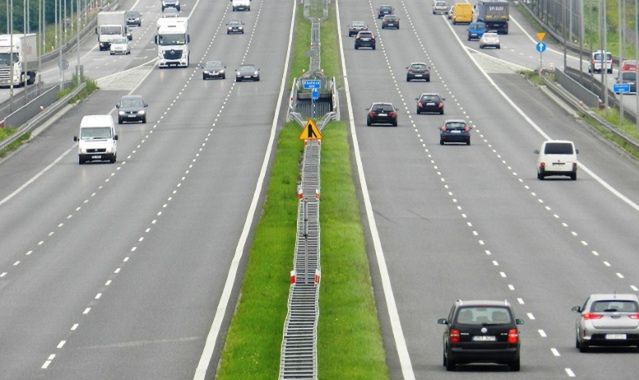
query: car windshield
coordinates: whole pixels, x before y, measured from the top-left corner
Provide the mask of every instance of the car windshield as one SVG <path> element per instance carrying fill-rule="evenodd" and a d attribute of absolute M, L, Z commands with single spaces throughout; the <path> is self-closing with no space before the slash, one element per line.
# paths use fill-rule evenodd
<path fill-rule="evenodd" d="M 136 18 L 140 16 L 140 13 L 136 11 L 131 11 L 127 12 L 127 17 L 132 18 Z"/>
<path fill-rule="evenodd" d="M 87 127 L 85 128 L 81 128 L 81 133 L 80 137 L 82 140 L 101 139 L 112 138 L 111 128 L 107 127 Z"/>
<path fill-rule="evenodd" d="M 438 102 L 440 99 L 440 97 L 436 95 L 424 95 L 421 100 L 427 102 Z"/>
<path fill-rule="evenodd" d="M 484 33 L 483 37 L 489 39 L 492 38 L 498 38 L 498 35 L 495 33 L 489 32 L 491 33 Z"/>
<path fill-rule="evenodd" d="M 603 55 L 600 53 L 595 53 L 594 55 L 594 59 L 598 61 L 601 61 L 603 59 Z M 612 55 L 610 54 L 606 54 L 606 60 L 612 60 Z"/>
<path fill-rule="evenodd" d="M 571 143 L 549 143 L 545 145 L 544 153 L 547 154 L 573 154 L 573 147 Z"/>
<path fill-rule="evenodd" d="M 0 53 L 0 65 L 10 65 L 10 63 L 14 63 L 19 61 L 19 53 L 15 52 L 11 54 L 9 53 Z"/>
<path fill-rule="evenodd" d="M 394 107 L 390 104 L 374 104 L 372 108 L 373 112 L 390 112 L 394 111 Z"/>
<path fill-rule="evenodd" d="M 252 71 L 257 71 L 256 67 L 252 65 L 244 65 L 239 67 L 239 71 L 245 71 L 243 72 Z"/>
<path fill-rule="evenodd" d="M 119 26 L 101 26 L 100 29 L 100 34 L 105 35 L 116 35 L 121 34 L 122 28 Z"/>
<path fill-rule="evenodd" d="M 464 307 L 459 310 L 456 322 L 460 324 L 476 325 L 497 324 L 505 324 L 512 323 L 512 318 L 508 308 L 496 306 L 490 307 L 480 307 L 473 306 L 469 307 Z"/>
<path fill-rule="evenodd" d="M 143 103 L 142 99 L 138 98 L 123 98 L 121 101 L 121 107 L 126 108 L 134 108 L 143 107 Z"/>
<path fill-rule="evenodd" d="M 461 130 L 465 129 L 466 125 L 464 122 L 450 122 L 446 123 L 446 129 L 449 130 Z"/>
<path fill-rule="evenodd" d="M 127 38 L 118 38 L 116 39 L 115 39 L 110 43 L 115 44 L 127 44 L 128 42 Z"/>
<path fill-rule="evenodd" d="M 214 69 L 221 68 L 222 66 L 221 62 L 219 61 L 209 61 L 205 64 L 205 68 L 208 69 Z"/>
<path fill-rule="evenodd" d="M 635 312 L 639 311 L 639 307 L 635 301 L 629 300 L 604 300 L 600 301 L 596 301 L 592 304 L 591 309 L 592 312 Z"/>
<path fill-rule="evenodd" d="M 162 34 L 160 35 L 159 36 L 159 45 L 184 45 L 186 42 L 186 38 L 185 34 Z"/>
<path fill-rule="evenodd" d="M 426 69 L 426 65 L 424 64 L 411 64 L 410 68 L 413 70 L 424 70 Z"/>
<path fill-rule="evenodd" d="M 390 11 L 392 10 L 392 7 L 390 6 L 381 6 L 380 9 L 380 11 L 385 11 L 383 12 Z"/>

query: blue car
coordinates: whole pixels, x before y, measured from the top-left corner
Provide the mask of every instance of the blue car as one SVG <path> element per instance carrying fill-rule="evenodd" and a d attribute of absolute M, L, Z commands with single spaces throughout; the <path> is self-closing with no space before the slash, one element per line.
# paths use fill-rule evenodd
<path fill-rule="evenodd" d="M 475 40 L 473 39 L 479 40 L 482 36 L 487 30 L 485 23 L 481 22 L 474 22 L 469 25 L 467 29 L 468 33 L 468 40 Z"/>

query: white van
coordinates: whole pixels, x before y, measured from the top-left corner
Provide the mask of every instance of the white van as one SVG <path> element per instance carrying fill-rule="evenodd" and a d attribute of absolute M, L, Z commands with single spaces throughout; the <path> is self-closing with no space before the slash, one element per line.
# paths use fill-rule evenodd
<path fill-rule="evenodd" d="M 546 176 L 557 175 L 569 176 L 573 180 L 577 180 L 577 169 L 578 165 L 577 160 L 578 149 L 576 149 L 572 141 L 562 140 L 548 140 L 543 142 L 540 149 L 534 152 L 538 154 L 537 167 L 537 176 L 539 180 L 544 180 Z"/>
<path fill-rule="evenodd" d="M 250 11 L 250 0 L 231 0 L 232 6 L 232 11 Z"/>
<path fill-rule="evenodd" d="M 612 54 L 609 52 L 603 52 L 602 50 L 599 50 L 592 52 L 591 57 L 589 68 L 589 73 L 599 73 L 603 70 L 606 70 L 608 74 L 613 72 L 613 63 Z"/>
<path fill-rule="evenodd" d="M 80 165 L 87 161 L 100 160 L 107 160 L 112 163 L 115 163 L 117 158 L 117 144 L 118 136 L 115 124 L 111 115 L 86 115 L 82 118 L 78 136 L 74 136 L 74 141 L 78 142 L 78 161 Z"/>

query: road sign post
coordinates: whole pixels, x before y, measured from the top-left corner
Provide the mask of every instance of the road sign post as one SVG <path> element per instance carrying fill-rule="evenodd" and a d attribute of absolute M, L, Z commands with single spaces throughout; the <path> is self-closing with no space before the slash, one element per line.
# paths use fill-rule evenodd
<path fill-rule="evenodd" d="M 541 77 L 542 73 L 542 67 L 543 69 L 542 62 L 542 56 L 544 51 L 546 50 L 547 46 L 544 42 L 541 41 L 537 43 L 535 47 L 536 50 L 539 54 L 539 63 L 540 61 L 539 68 L 539 74 Z"/>
<path fill-rule="evenodd" d="M 615 83 L 613 86 L 613 91 L 614 93 L 619 95 L 620 115 L 620 126 L 621 128 L 623 122 L 624 116 L 624 110 L 623 95 L 629 93 L 631 89 L 631 85 L 628 83 Z"/>

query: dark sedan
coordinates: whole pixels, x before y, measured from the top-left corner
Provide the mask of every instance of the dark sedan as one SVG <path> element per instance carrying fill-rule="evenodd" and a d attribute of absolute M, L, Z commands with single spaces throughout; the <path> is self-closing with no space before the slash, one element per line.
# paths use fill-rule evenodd
<path fill-rule="evenodd" d="M 140 12 L 132 10 L 133 11 L 130 11 L 126 12 L 126 21 L 128 26 L 136 26 L 141 27 L 142 23 L 142 16 Z"/>
<path fill-rule="evenodd" d="M 400 18 L 395 15 L 391 14 L 389 15 L 385 15 L 382 20 L 382 29 L 386 29 L 390 28 L 399 29 L 400 27 Z"/>
<path fill-rule="evenodd" d="M 416 98 L 417 102 L 416 112 L 417 114 L 426 113 L 435 113 L 444 114 L 444 104 L 445 98 L 440 97 L 440 95 L 433 93 L 423 93 L 418 97 Z"/>
<path fill-rule="evenodd" d="M 446 120 L 444 124 L 440 128 L 440 145 L 453 142 L 456 143 L 464 143 L 467 145 L 471 145 L 471 139 L 470 130 L 473 128 L 463 120 Z"/>
<path fill-rule="evenodd" d="M 380 19 L 384 17 L 386 15 L 394 14 L 394 9 L 392 6 L 388 5 L 381 5 L 379 8 L 378 15 L 378 19 Z"/>
<path fill-rule="evenodd" d="M 126 95 L 121 98 L 120 102 L 115 105 L 118 110 L 118 123 L 121 124 L 127 122 L 138 122 L 146 123 L 146 109 L 148 106 L 140 95 Z"/>
<path fill-rule="evenodd" d="M 225 79 L 225 72 L 226 66 L 220 61 L 212 60 L 214 61 L 208 61 L 204 64 L 202 74 L 203 78 L 201 79 L 205 80 L 213 78 Z"/>
<path fill-rule="evenodd" d="M 362 21 L 352 21 L 350 25 L 349 26 L 348 33 L 349 37 L 356 36 L 358 32 L 363 31 L 367 31 L 368 27 L 366 23 Z"/>
<path fill-rule="evenodd" d="M 430 72 L 429 68 L 427 64 L 422 62 L 415 62 L 406 67 L 407 71 L 406 80 L 409 82 L 413 80 L 424 80 L 428 82 L 430 81 Z"/>
<path fill-rule="evenodd" d="M 367 126 L 370 126 L 374 124 L 390 124 L 397 127 L 397 120 L 398 116 L 397 112 L 398 108 L 394 107 L 392 103 L 377 102 L 372 104 L 368 110 L 367 119 Z"/>
<path fill-rule="evenodd" d="M 359 31 L 355 39 L 354 46 L 356 50 L 362 47 L 369 47 L 374 50 L 376 49 L 376 43 L 375 38 L 373 33 L 369 31 Z"/>
<path fill-rule="evenodd" d="M 238 67 L 236 71 L 236 82 L 247 80 L 258 81 L 260 80 L 260 72 L 258 68 L 253 64 L 243 64 Z"/>
<path fill-rule="evenodd" d="M 227 23 L 227 34 L 244 34 L 244 23 L 236 20 L 232 20 Z"/>

